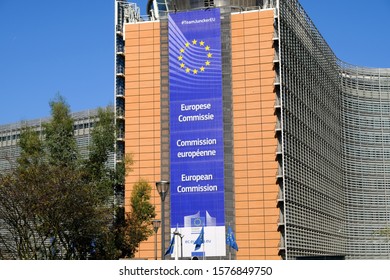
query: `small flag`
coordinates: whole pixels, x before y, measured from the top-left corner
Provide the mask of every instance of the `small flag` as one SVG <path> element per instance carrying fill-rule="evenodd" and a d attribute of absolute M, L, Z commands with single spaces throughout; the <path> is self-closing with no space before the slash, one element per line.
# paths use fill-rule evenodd
<path fill-rule="evenodd" d="M 228 229 L 226 241 L 226 244 L 229 245 L 229 246 L 237 251 L 238 251 L 238 246 L 235 240 L 234 234 L 232 229 L 229 225 Z"/>
<path fill-rule="evenodd" d="M 195 245 L 195 250 L 198 250 L 204 242 L 204 227 L 202 227 L 201 231 L 198 237 L 194 243 Z"/>
<path fill-rule="evenodd" d="M 172 255 L 173 253 L 174 247 L 175 235 L 172 235 L 172 238 L 169 246 L 166 252 L 165 251 L 165 256 L 169 254 Z"/>

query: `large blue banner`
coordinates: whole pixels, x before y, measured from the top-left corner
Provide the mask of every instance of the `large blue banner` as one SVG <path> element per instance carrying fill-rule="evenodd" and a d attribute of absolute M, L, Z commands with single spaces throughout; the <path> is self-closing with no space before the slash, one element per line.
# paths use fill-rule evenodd
<path fill-rule="evenodd" d="M 172 231 L 177 230 L 184 235 L 183 246 L 184 256 L 198 255 L 215 256 L 226 255 L 224 217 L 224 178 L 222 77 L 220 13 L 219 9 L 203 10 L 169 14 L 169 73 L 170 95 L 170 122 L 171 204 L 171 223 Z M 199 250 L 195 250 L 194 242 L 204 228 L 204 242 Z"/>

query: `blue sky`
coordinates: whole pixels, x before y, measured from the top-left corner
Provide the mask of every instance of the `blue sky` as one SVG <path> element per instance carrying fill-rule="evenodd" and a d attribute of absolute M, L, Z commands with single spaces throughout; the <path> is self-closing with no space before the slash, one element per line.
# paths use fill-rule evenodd
<path fill-rule="evenodd" d="M 324 1 L 308 0 L 300 0 L 300 2 L 320 32 L 339 59 L 352 64 L 362 66 L 390 68 L 390 0 L 328 0 Z"/>
<path fill-rule="evenodd" d="M 0 124 L 5 124 L 43 117 L 50 116 L 49 102 L 58 93 L 64 96 L 71 107 L 72 111 L 79 111 L 113 104 L 114 74 L 114 0 L 95 1 L 79 0 L 56 1 L 50 0 L 29 1 L 25 0 L 0 0 Z M 323 36 L 340 59 L 353 64 L 375 67 L 390 67 L 390 31 L 390 0 L 329 0 L 325 1 L 299 0 Z M 142 7 L 146 5 L 146 0 L 132 1 L 142 3 Z"/>

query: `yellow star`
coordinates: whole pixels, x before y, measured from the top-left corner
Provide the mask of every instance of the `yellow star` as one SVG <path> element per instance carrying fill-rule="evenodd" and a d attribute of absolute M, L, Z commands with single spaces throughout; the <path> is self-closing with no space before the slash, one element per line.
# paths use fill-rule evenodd
<path fill-rule="evenodd" d="M 211 65 L 210 64 L 210 61 L 206 61 L 205 64 L 207 66 Z"/>
<path fill-rule="evenodd" d="M 183 64 L 182 62 L 180 65 L 181 68 L 184 68 L 185 66 L 184 62 Z"/>
<path fill-rule="evenodd" d="M 186 70 L 186 73 L 189 73 L 191 70 L 188 68 L 186 68 L 185 72 Z"/>
<path fill-rule="evenodd" d="M 183 56 L 180 55 L 178 58 L 179 61 L 182 61 L 183 60 Z"/>
<path fill-rule="evenodd" d="M 194 39 L 192 42 L 193 45 L 196 45 L 197 44 L 197 40 Z"/>
<path fill-rule="evenodd" d="M 208 58 L 211 58 L 212 56 L 211 52 L 210 54 L 209 52 L 207 55 Z"/>
<path fill-rule="evenodd" d="M 188 42 L 184 44 L 186 45 L 184 46 L 189 47 L 190 45 L 190 43 Z"/>
<path fill-rule="evenodd" d="M 210 49 L 209 45 L 208 47 L 207 45 L 205 48 L 206 51 L 209 51 Z"/>
<path fill-rule="evenodd" d="M 180 48 L 180 53 L 184 53 L 185 50 L 182 48 L 181 50 Z"/>
<path fill-rule="evenodd" d="M 200 44 L 200 46 L 204 46 L 204 41 L 201 41 Z"/>
<path fill-rule="evenodd" d="M 197 74 L 198 72 L 197 68 L 196 70 L 195 68 L 193 71 L 194 74 Z"/>
<path fill-rule="evenodd" d="M 204 66 L 201 66 L 200 69 L 201 72 L 204 72 L 205 69 Z"/>

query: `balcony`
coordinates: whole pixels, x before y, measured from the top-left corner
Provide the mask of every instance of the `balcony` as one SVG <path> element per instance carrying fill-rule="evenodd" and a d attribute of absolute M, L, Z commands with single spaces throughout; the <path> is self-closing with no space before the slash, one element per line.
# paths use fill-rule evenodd
<path fill-rule="evenodd" d="M 120 142 L 124 142 L 125 141 L 124 136 L 124 132 L 118 132 L 117 135 L 117 141 Z"/>
<path fill-rule="evenodd" d="M 285 223 L 284 218 L 282 214 L 280 214 L 280 218 L 279 216 L 277 223 L 278 227 L 278 231 L 282 231 L 284 229 L 285 225 Z"/>
<path fill-rule="evenodd" d="M 275 131 L 278 135 L 282 130 L 281 122 L 278 118 L 275 126 Z"/>
<path fill-rule="evenodd" d="M 276 73 L 274 83 L 275 86 L 280 86 L 280 77 L 279 73 Z"/>
<path fill-rule="evenodd" d="M 275 153 L 277 156 L 282 155 L 282 148 L 280 144 L 278 142 L 278 145 L 275 151 Z"/>
<path fill-rule="evenodd" d="M 119 44 L 117 44 L 116 49 L 116 54 L 119 55 L 124 56 L 125 54 L 124 46 Z"/>
<path fill-rule="evenodd" d="M 284 195 L 282 191 L 279 191 L 277 199 L 277 207 L 281 208 L 280 207 L 284 202 Z"/>
<path fill-rule="evenodd" d="M 273 37 L 273 41 L 278 41 L 279 39 L 279 30 L 278 32 L 277 28 L 274 29 Z"/>
<path fill-rule="evenodd" d="M 116 110 L 116 118 L 120 119 L 124 119 L 125 115 L 125 110 L 123 108 L 117 107 Z"/>
<path fill-rule="evenodd" d="M 276 171 L 276 176 L 277 180 L 279 180 L 283 179 L 283 170 L 279 165 L 277 172 Z"/>
<path fill-rule="evenodd" d="M 280 241 L 278 244 L 278 249 L 281 250 L 285 250 L 285 242 L 284 241 Z"/>
<path fill-rule="evenodd" d="M 117 152 L 116 155 L 116 162 L 123 162 L 124 158 L 124 154 L 121 152 Z"/>
<path fill-rule="evenodd" d="M 277 96 L 275 99 L 275 101 L 274 108 L 277 109 L 281 109 L 281 105 L 280 98 Z"/>
<path fill-rule="evenodd" d="M 116 25 L 116 34 L 121 35 L 122 37 L 123 33 L 123 29 L 122 25 L 118 25 L 120 24 Z"/>
<path fill-rule="evenodd" d="M 125 95 L 125 91 L 124 87 L 120 86 L 116 88 L 116 96 L 119 97 L 123 98 Z"/>
<path fill-rule="evenodd" d="M 125 75 L 125 67 L 121 65 L 117 65 L 116 70 L 116 74 L 117 76 L 121 76 L 124 77 Z"/>

